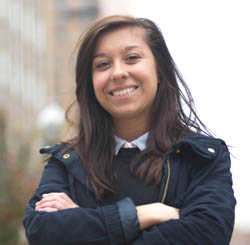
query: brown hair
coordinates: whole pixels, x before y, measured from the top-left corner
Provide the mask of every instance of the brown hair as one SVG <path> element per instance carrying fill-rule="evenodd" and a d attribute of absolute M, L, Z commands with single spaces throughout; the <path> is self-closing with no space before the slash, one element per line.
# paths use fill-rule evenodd
<path fill-rule="evenodd" d="M 119 28 L 130 26 L 141 28 L 145 31 L 145 39 L 152 52 L 155 59 L 159 84 L 158 91 L 153 103 L 152 118 L 146 149 L 137 156 L 132 165 L 132 170 L 138 178 L 146 178 L 146 182 L 158 184 L 161 180 L 163 160 L 165 154 L 169 147 L 184 137 L 196 133 L 203 132 L 208 134 L 205 126 L 197 116 L 193 107 L 193 100 L 190 91 L 179 73 L 166 45 L 162 34 L 158 27 L 150 20 L 142 18 L 135 18 L 127 16 L 110 16 L 95 22 L 86 33 L 79 47 L 76 65 L 76 96 L 80 112 L 78 126 L 78 133 L 76 137 L 68 142 L 73 147 L 77 150 L 87 172 L 88 179 L 95 193 L 97 199 L 101 199 L 105 190 L 114 191 L 115 189 L 116 178 L 112 166 L 112 162 L 114 151 L 114 135 L 112 127 L 112 118 L 100 105 L 95 96 L 92 80 L 92 65 L 94 52 L 97 41 L 101 35 Z M 182 103 L 184 103 L 189 109 L 189 116 L 185 114 Z M 144 159 L 144 162 L 137 169 L 136 162 L 140 159 Z M 184 88 L 185 95 L 180 88 L 179 83 Z M 66 116 L 70 113 L 68 109 Z"/>

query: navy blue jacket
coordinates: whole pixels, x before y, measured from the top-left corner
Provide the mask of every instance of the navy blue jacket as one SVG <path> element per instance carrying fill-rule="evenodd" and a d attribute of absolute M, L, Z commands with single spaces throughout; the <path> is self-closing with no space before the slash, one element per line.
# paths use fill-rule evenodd
<path fill-rule="evenodd" d="M 101 201 L 96 201 L 93 192 L 86 182 L 86 174 L 79 158 L 74 150 L 58 151 L 62 146 L 58 145 L 42 149 L 40 153 L 48 153 L 52 154 L 45 168 L 39 185 L 26 208 L 26 215 L 24 219 L 24 225 L 29 243 L 34 245 L 65 244 L 83 244 L 117 245 L 121 244 L 142 245 L 185 244 L 220 245 L 229 244 L 231 238 L 234 222 L 234 211 L 236 203 L 232 188 L 232 177 L 230 171 L 230 156 L 226 145 L 222 140 L 200 135 L 195 135 L 182 140 L 171 147 L 165 155 L 162 178 L 160 188 L 159 201 L 180 209 L 180 219 L 167 221 L 140 232 L 135 206 L 129 197 L 111 205 L 103 205 Z M 35 211 L 35 203 L 42 199 L 42 194 L 51 192 L 64 192 L 80 207 L 47 213 Z"/>

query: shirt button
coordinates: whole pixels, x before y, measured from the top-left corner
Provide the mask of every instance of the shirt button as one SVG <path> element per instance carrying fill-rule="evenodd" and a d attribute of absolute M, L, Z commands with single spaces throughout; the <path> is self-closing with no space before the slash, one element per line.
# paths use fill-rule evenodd
<path fill-rule="evenodd" d="M 70 154 L 66 153 L 68 154 L 64 154 L 63 157 L 64 159 L 68 159 L 70 156 Z"/>
<path fill-rule="evenodd" d="M 214 153 L 215 153 L 215 149 L 210 147 L 208 149 L 209 152 Z"/>

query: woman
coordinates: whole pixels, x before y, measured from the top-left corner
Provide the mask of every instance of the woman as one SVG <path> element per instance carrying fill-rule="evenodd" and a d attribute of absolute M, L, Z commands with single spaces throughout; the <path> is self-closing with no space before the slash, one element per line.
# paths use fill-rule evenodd
<path fill-rule="evenodd" d="M 152 21 L 124 16 L 111 16 L 94 23 L 87 32 L 79 48 L 76 67 L 76 96 L 80 111 L 77 137 L 64 144 L 41 149 L 41 153 L 51 154 L 38 187 L 27 206 L 24 224 L 29 244 L 130 244 L 135 245 L 168 244 L 229 244 L 233 228 L 235 201 L 233 194 L 229 152 L 225 143 L 221 140 L 200 133 L 207 130 L 194 111 L 190 92 L 177 70 L 160 31 Z M 186 116 L 183 107 L 183 102 L 190 110 L 190 115 Z M 180 89 L 178 81 L 185 90 L 186 97 Z"/>

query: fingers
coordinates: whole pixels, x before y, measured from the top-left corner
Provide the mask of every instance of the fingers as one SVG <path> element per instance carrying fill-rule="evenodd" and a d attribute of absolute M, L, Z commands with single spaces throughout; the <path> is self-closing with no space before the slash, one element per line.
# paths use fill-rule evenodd
<path fill-rule="evenodd" d="M 38 210 L 35 211 L 39 211 L 42 212 L 40 211 L 47 212 L 52 212 L 59 211 L 59 210 L 55 208 L 45 207 L 47 208 L 42 208 Z"/>
<path fill-rule="evenodd" d="M 51 199 L 44 199 L 41 201 L 36 203 L 36 207 L 35 210 L 37 211 L 41 211 L 43 209 L 48 208 L 46 207 L 50 208 L 54 208 L 58 210 L 59 210 L 63 209 L 64 205 L 57 200 Z"/>
<path fill-rule="evenodd" d="M 63 206 L 67 205 L 67 203 L 65 199 L 61 193 L 53 193 L 49 194 L 43 194 L 42 199 L 38 202 L 35 204 L 38 205 L 41 207 L 46 207 L 44 206 L 48 205 L 52 207 L 59 208 L 59 209 L 64 207 Z"/>
<path fill-rule="evenodd" d="M 70 208 L 74 208 L 79 207 L 64 193 L 50 193 L 46 194 L 43 194 L 42 198 L 38 203 L 37 201 L 35 209 L 36 211 L 40 211 L 51 212 L 61 210 Z"/>

